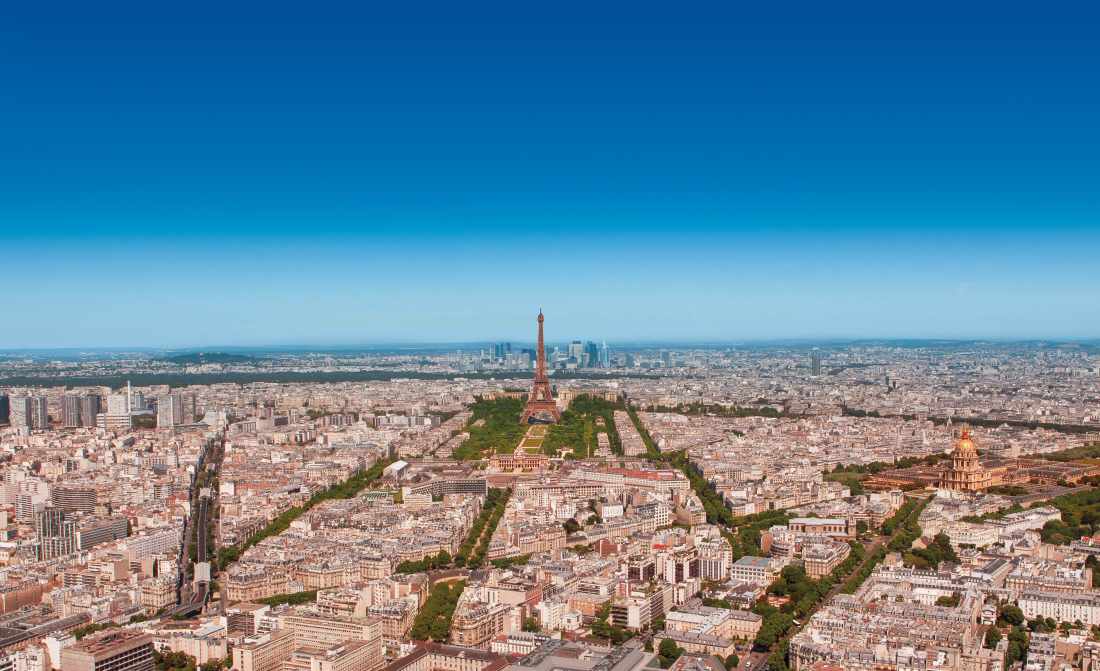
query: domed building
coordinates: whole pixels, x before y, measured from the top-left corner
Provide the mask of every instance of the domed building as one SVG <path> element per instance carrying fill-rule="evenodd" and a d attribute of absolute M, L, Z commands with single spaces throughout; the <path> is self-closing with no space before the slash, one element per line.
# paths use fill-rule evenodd
<path fill-rule="evenodd" d="M 940 488 L 949 490 L 962 491 L 983 491 L 994 485 L 993 473 L 985 468 L 982 464 L 968 428 L 964 428 L 951 456 L 951 464 L 941 475 Z"/>

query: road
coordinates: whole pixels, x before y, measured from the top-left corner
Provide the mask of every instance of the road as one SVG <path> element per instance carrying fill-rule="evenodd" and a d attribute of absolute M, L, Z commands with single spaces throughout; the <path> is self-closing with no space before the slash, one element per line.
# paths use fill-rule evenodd
<path fill-rule="evenodd" d="M 191 513 L 185 523 L 184 540 L 181 547 L 179 581 L 177 585 L 177 607 L 171 612 L 174 617 L 185 617 L 201 612 L 209 596 L 209 583 L 205 581 L 194 581 L 195 564 L 212 561 L 213 549 L 207 546 L 214 519 L 217 493 L 215 484 L 224 454 L 225 434 L 224 429 L 222 434 L 208 443 L 200 455 L 190 489 Z M 191 562 L 191 548 L 192 538 L 195 543 L 195 562 Z"/>

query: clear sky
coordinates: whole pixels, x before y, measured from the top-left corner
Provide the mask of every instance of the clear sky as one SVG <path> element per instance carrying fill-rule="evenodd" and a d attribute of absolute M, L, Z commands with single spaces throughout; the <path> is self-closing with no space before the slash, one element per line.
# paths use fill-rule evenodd
<path fill-rule="evenodd" d="M 357 343 L 531 338 L 534 313 L 544 306 L 549 338 L 725 340 L 832 337 L 1098 337 L 1100 328 L 1100 24 L 1095 3 L 871 3 L 282 3 L 27 3 L 0 9 L 0 265 L 4 279 L 0 347 Z"/>

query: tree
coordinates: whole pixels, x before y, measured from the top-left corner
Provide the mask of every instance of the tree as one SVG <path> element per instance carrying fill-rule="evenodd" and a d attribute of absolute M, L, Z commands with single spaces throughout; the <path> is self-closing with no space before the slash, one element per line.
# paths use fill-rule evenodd
<path fill-rule="evenodd" d="M 1008 635 L 1008 646 L 1005 659 L 1005 668 L 1010 667 L 1018 661 L 1022 660 L 1027 650 L 1029 643 L 1029 636 L 1026 630 L 1019 626 L 1014 626 Z"/>
<path fill-rule="evenodd" d="M 989 628 L 986 633 L 985 640 L 985 647 L 988 649 L 995 649 L 997 645 L 1002 639 L 1002 635 L 999 629 L 994 626 Z"/>
<path fill-rule="evenodd" d="M 1025 618 L 1021 609 L 1012 604 L 1007 604 L 1002 607 L 998 620 L 1006 624 L 1013 626 L 1018 626 L 1024 624 Z"/>
<path fill-rule="evenodd" d="M 725 666 L 727 670 L 731 670 L 737 668 L 739 665 L 740 660 L 736 653 L 731 653 L 725 660 Z"/>
<path fill-rule="evenodd" d="M 683 654 L 684 650 L 679 647 L 672 639 L 667 638 L 663 639 L 658 649 L 658 654 L 662 668 L 668 668 L 677 658 Z"/>
<path fill-rule="evenodd" d="M 960 596 L 958 593 L 954 593 L 949 596 L 941 596 L 936 601 L 934 605 L 953 608 L 959 605 L 960 600 Z"/>
<path fill-rule="evenodd" d="M 528 632 L 538 632 L 540 629 L 540 627 L 537 619 L 533 617 L 529 617 L 524 619 L 523 626 L 523 631 Z"/>

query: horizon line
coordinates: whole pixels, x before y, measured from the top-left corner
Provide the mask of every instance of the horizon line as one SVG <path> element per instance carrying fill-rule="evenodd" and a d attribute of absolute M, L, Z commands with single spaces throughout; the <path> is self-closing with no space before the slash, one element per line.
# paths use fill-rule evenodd
<path fill-rule="evenodd" d="M 1100 336 L 836 336 L 828 337 L 779 336 L 731 339 L 713 338 L 640 338 L 634 339 L 572 338 L 557 340 L 547 340 L 549 344 L 567 343 L 575 341 L 621 346 L 628 345 L 696 345 L 795 344 L 841 344 L 907 342 L 952 343 L 978 343 L 985 342 L 1003 344 L 1022 343 L 1062 343 L 1081 344 L 1100 343 Z M 535 344 L 534 340 L 502 338 L 467 340 L 380 340 L 376 342 L 325 342 L 171 345 L 62 345 L 0 346 L 0 353 L 48 351 L 147 351 L 191 353 L 215 353 L 226 350 L 271 349 L 372 349 L 390 347 L 431 347 L 472 346 L 503 343 Z"/>

